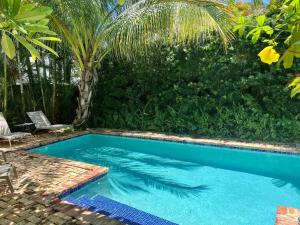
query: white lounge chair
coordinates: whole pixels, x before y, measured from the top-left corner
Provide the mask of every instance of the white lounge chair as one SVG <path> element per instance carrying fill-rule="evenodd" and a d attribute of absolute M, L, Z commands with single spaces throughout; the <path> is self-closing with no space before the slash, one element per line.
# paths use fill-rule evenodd
<path fill-rule="evenodd" d="M 53 131 L 63 129 L 71 128 L 71 125 L 57 124 L 52 125 L 45 115 L 42 111 L 36 111 L 34 112 L 27 112 L 27 114 L 30 118 L 34 124 L 36 128 L 36 131 L 43 130 L 51 130 Z"/>
<path fill-rule="evenodd" d="M 0 165 L 0 179 L 2 180 L 6 180 L 7 183 L 12 194 L 14 191 L 14 189 L 12 185 L 11 178 L 12 172 L 17 179 L 18 177 L 17 172 L 14 166 L 10 164 L 2 164 L 4 165 Z"/>
<path fill-rule="evenodd" d="M 20 132 L 11 132 L 10 128 L 9 128 L 8 124 L 3 115 L 4 114 L 0 112 L 0 139 L 8 140 L 10 147 L 12 146 L 11 143 L 11 141 L 15 140 L 19 140 L 31 135 L 30 133 Z"/>

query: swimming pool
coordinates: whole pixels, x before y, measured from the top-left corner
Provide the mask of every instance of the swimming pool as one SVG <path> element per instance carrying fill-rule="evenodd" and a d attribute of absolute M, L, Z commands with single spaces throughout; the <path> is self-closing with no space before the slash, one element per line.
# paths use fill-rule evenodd
<path fill-rule="evenodd" d="M 33 149 L 32 152 L 109 167 L 109 173 L 105 176 L 88 184 L 76 191 L 62 198 L 79 205 L 85 203 L 95 208 L 102 200 L 107 198 L 167 220 L 177 224 L 189 225 L 193 224 L 214 225 L 269 225 L 274 224 L 277 206 L 282 205 L 291 207 L 300 208 L 300 159 L 298 155 L 251 151 L 238 149 L 143 139 L 104 135 L 90 134 Z"/>

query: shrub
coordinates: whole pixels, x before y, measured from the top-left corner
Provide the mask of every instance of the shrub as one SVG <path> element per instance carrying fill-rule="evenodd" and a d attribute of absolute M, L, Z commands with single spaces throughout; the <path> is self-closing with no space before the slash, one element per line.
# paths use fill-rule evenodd
<path fill-rule="evenodd" d="M 213 41 L 197 48 L 188 46 L 184 47 L 170 46 L 152 50 L 148 55 L 133 62 L 108 60 L 102 70 L 93 100 L 92 115 L 89 122 L 91 127 L 99 127 L 167 132 L 217 138 L 236 138 L 246 140 L 254 140 L 284 142 L 296 142 L 300 140 L 300 127 L 299 116 L 300 102 L 289 97 L 289 93 L 286 87 L 292 77 L 286 75 L 287 71 L 275 66 L 262 65 L 256 55 L 261 46 L 254 47 L 246 41 L 239 40 L 229 49 L 226 55 L 223 48 Z M 295 71 L 289 70 L 291 74 Z"/>

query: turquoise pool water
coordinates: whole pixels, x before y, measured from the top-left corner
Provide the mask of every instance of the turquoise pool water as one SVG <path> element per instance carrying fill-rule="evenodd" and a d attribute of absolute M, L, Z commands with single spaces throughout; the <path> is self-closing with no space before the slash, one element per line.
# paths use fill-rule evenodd
<path fill-rule="evenodd" d="M 110 167 L 108 175 L 91 183 L 68 196 L 77 199 L 85 197 L 91 200 L 100 195 L 179 224 L 192 225 L 273 225 L 275 221 L 276 210 L 278 205 L 300 208 L 300 156 L 250 151 L 227 148 L 160 141 L 91 134 L 30 150 L 33 152 Z"/>

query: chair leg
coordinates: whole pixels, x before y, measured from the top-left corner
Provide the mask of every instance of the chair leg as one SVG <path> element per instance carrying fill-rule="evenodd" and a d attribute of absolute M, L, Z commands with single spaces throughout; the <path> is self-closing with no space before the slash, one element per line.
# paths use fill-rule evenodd
<path fill-rule="evenodd" d="M 7 162 L 7 160 L 6 153 L 4 152 L 2 152 L 2 156 L 5 162 Z"/>
<path fill-rule="evenodd" d="M 12 167 L 15 178 L 18 179 L 18 174 L 15 166 Z"/>
<path fill-rule="evenodd" d="M 12 194 L 13 192 L 14 194 L 14 189 L 12 185 L 11 180 L 9 177 L 6 177 L 6 180 L 8 184 L 9 188 Z"/>
<path fill-rule="evenodd" d="M 10 150 L 12 147 L 11 140 L 9 138 L 8 142 L 9 141 Z"/>

